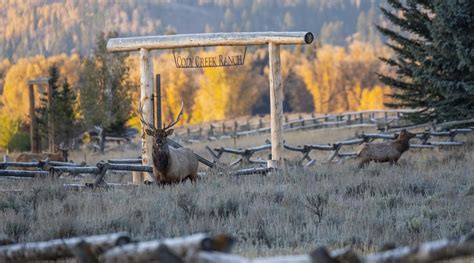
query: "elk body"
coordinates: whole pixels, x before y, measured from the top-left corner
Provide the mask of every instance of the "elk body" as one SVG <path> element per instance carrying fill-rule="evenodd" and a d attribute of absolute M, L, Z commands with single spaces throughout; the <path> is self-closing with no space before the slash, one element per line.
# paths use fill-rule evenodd
<path fill-rule="evenodd" d="M 16 159 L 16 162 L 23 162 L 40 161 L 48 159 L 50 161 L 54 161 L 67 162 L 68 160 L 68 150 L 64 149 L 60 149 L 60 151 L 58 152 L 52 153 L 48 152 L 40 153 L 23 153 L 19 155 Z"/>
<path fill-rule="evenodd" d="M 392 164 L 396 164 L 402 154 L 409 149 L 409 140 L 417 135 L 403 129 L 396 140 L 386 142 L 370 143 L 365 143 L 361 145 L 357 153 L 358 165 L 359 169 L 365 166 L 372 161 L 379 162 L 388 162 Z"/>
<path fill-rule="evenodd" d="M 153 137 L 152 159 L 153 161 L 153 174 L 158 184 L 168 184 L 177 183 L 189 179 L 193 181 L 197 179 L 198 164 L 198 160 L 193 151 L 187 148 L 175 148 L 168 146 L 167 137 L 171 135 L 174 131 L 172 128 L 181 118 L 183 111 L 183 104 L 181 110 L 176 120 L 163 128 L 156 128 L 152 125 L 144 120 L 141 109 L 140 110 L 140 119 L 145 128 L 145 133 L 149 136 Z"/>

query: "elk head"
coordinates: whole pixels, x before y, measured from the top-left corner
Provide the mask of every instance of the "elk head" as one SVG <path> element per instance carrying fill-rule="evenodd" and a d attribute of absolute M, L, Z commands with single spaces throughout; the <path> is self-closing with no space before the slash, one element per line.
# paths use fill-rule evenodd
<path fill-rule="evenodd" d="M 155 129 L 154 125 L 145 121 L 143 115 L 142 106 L 140 106 L 139 115 L 141 123 L 145 126 L 145 133 L 149 136 L 153 137 L 154 141 L 154 149 L 156 145 L 157 146 L 161 148 L 163 146 L 167 145 L 167 137 L 173 134 L 174 129 L 172 129 L 173 126 L 177 124 L 180 120 L 182 116 L 183 113 L 184 103 L 182 102 L 180 111 L 176 119 L 169 124 L 170 125 L 164 125 L 163 129 L 159 127 Z"/>
<path fill-rule="evenodd" d="M 416 134 L 408 132 L 406 129 L 402 129 L 400 132 L 399 137 L 398 135 L 398 140 L 407 141 L 408 141 L 412 138 L 416 137 Z"/>
<path fill-rule="evenodd" d="M 69 146 L 68 146 L 63 142 L 62 142 L 57 146 L 55 146 L 55 152 L 57 153 L 61 153 L 62 158 L 64 162 L 66 162 L 68 161 L 69 153 L 68 155 L 69 150 Z"/>

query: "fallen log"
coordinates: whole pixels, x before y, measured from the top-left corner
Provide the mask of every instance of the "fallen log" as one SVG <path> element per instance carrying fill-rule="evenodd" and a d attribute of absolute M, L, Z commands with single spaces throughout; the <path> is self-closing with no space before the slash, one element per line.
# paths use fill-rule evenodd
<path fill-rule="evenodd" d="M 470 256 L 474 256 L 474 232 L 468 235 L 453 239 L 446 239 L 424 243 L 413 247 L 403 247 L 379 253 L 372 254 L 367 256 L 364 261 L 368 263 L 383 262 L 430 262 L 455 258 L 455 257 Z"/>
<path fill-rule="evenodd" d="M 128 234 L 124 232 L 109 234 L 84 237 L 79 237 L 67 239 L 59 239 L 41 242 L 24 243 L 2 246 L 0 246 L 0 262 L 19 262 L 45 260 L 54 260 L 73 257 L 74 255 L 71 250 L 79 245 L 80 242 L 85 242 L 94 254 L 98 255 L 116 246 L 126 244 L 130 242 L 130 238 Z"/>
<path fill-rule="evenodd" d="M 225 235 L 221 235 L 210 237 L 208 235 L 200 233 L 186 237 L 182 237 L 162 240 L 154 240 L 128 244 L 111 249 L 100 256 L 101 262 L 147 262 L 176 256 L 177 258 L 182 259 L 190 258 L 191 256 L 200 251 L 229 251 L 234 242 L 233 239 Z"/>
<path fill-rule="evenodd" d="M 340 249 L 329 252 L 324 248 L 318 248 L 310 254 L 304 255 L 279 256 L 269 257 L 261 257 L 252 259 L 248 259 L 240 256 L 216 252 L 202 251 L 196 254 L 185 262 L 214 263 L 228 262 L 237 263 L 297 263 L 336 262 L 359 263 L 361 262 L 360 258 L 350 249 Z"/>

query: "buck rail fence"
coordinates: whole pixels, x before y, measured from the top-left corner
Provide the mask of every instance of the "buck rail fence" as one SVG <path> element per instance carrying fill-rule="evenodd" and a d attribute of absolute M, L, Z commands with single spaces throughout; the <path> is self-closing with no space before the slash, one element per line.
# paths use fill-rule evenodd
<path fill-rule="evenodd" d="M 64 184 L 64 187 L 68 189 L 94 188 L 99 187 L 105 188 L 121 186 L 127 186 L 132 184 L 124 184 L 108 183 L 104 180 L 106 175 L 107 171 L 117 171 L 146 172 L 153 173 L 153 167 L 149 165 L 141 165 L 141 159 L 121 159 L 109 160 L 108 162 L 102 161 L 93 166 L 87 166 L 84 164 L 80 164 L 53 162 L 47 160 L 35 162 L 6 162 L 0 163 L 0 179 L 5 178 L 38 178 L 50 176 L 54 178 L 65 173 L 70 175 L 89 174 L 94 175 L 95 179 L 91 182 L 83 184 Z M 252 174 L 266 174 L 274 169 L 260 166 L 256 168 L 250 168 L 228 171 L 226 173 L 234 176 L 238 176 Z M 19 170 L 5 169 L 14 167 L 19 168 L 35 168 L 38 170 Z M 201 172 L 197 174 L 201 178 L 207 176 L 207 173 Z"/>
<path fill-rule="evenodd" d="M 3 247 L 0 242 L 0 262 L 18 262 L 46 260 L 56 260 L 74 258 L 79 262 L 169 262 L 173 263 L 180 262 L 203 262 L 212 263 L 216 262 L 249 263 L 264 263 L 296 262 L 300 263 L 333 262 L 364 263 L 381 262 L 429 262 L 452 259 L 462 257 L 472 257 L 474 253 L 474 233 L 450 239 L 444 239 L 423 243 L 410 247 L 400 247 L 365 255 L 361 255 L 349 248 L 344 248 L 330 251 L 323 246 L 317 248 L 308 254 L 249 259 L 236 255 L 229 254 L 235 241 L 234 237 L 224 234 L 211 235 L 200 233 L 184 237 L 144 241 L 135 241 L 124 231 L 119 233 L 51 240 L 47 241 L 15 244 L 8 240 L 3 240 Z"/>
<path fill-rule="evenodd" d="M 303 155 L 296 163 L 297 165 L 310 166 L 317 162 L 309 155 L 313 151 L 327 151 L 331 152 L 329 158 L 323 162 L 332 162 L 337 157 L 340 161 L 358 156 L 356 152 L 340 152 L 343 146 L 359 145 L 365 142 L 370 142 L 377 139 L 392 140 L 398 137 L 398 133 L 389 133 L 362 134 L 357 134 L 352 138 L 347 139 L 328 144 L 310 144 L 294 146 L 284 143 L 285 150 L 293 152 L 298 152 Z M 257 159 L 252 159 L 255 153 L 267 151 L 271 148 L 270 141 L 267 140 L 264 145 L 243 149 L 236 149 L 223 147 L 211 149 L 210 147 L 206 147 L 215 162 L 223 166 L 249 165 L 254 164 L 259 165 L 263 165 L 267 162 L 261 158 Z M 465 134 L 474 132 L 474 127 L 469 128 L 455 129 L 444 131 L 427 131 L 416 133 L 416 138 L 419 142 L 415 144 L 410 144 L 410 148 L 418 148 L 433 149 L 437 147 L 450 146 L 461 146 L 466 142 L 460 141 L 455 141 L 455 137 L 460 134 Z M 224 153 L 239 156 L 239 158 L 227 165 L 221 162 L 220 159 Z M 434 137 L 448 137 L 449 141 L 429 141 Z"/>
<path fill-rule="evenodd" d="M 106 162 L 102 161 L 93 166 L 88 166 L 84 163 L 78 164 L 63 162 L 55 162 L 46 160 L 33 162 L 13 162 L 5 161 L 0 164 L 0 178 L 29 178 L 36 177 L 53 176 L 65 173 L 74 175 L 81 174 L 90 174 L 95 175 L 94 182 L 82 184 L 65 184 L 64 187 L 75 189 L 87 187 L 91 188 L 100 187 L 108 188 L 114 186 L 122 186 L 122 184 L 111 184 L 104 181 L 107 171 L 153 172 L 153 168 L 149 165 L 142 165 L 140 157 L 134 159 L 113 159 Z M 258 167 L 266 164 L 267 161 L 263 159 L 252 159 L 253 155 L 259 152 L 266 151 L 271 149 L 271 145 L 268 140 L 265 145 L 243 149 L 235 149 L 222 147 L 213 149 L 206 147 L 211 156 L 213 161 L 208 160 L 200 155 L 197 155 L 200 162 L 222 174 L 228 174 L 236 176 L 252 174 L 266 174 L 272 171 L 272 168 L 264 167 Z M 289 145 L 285 143 L 284 147 L 287 151 L 298 152 L 302 154 L 301 158 L 295 162 L 295 165 L 308 167 L 315 164 L 317 161 L 310 156 L 311 151 L 331 151 L 330 156 L 322 162 L 333 162 L 337 156 L 339 162 L 356 156 L 357 152 L 340 152 L 343 146 L 356 145 L 378 139 L 388 140 L 397 138 L 398 134 L 393 132 L 383 132 L 385 133 L 363 134 L 356 134 L 355 137 L 329 144 L 309 144 L 301 146 L 297 146 Z M 436 147 L 451 146 L 461 146 L 466 142 L 460 141 L 456 141 L 455 137 L 460 134 L 465 134 L 474 132 L 474 127 L 440 131 L 427 131 L 416 133 L 416 138 L 420 142 L 416 144 L 410 144 L 410 148 L 421 148 L 432 149 Z M 224 153 L 240 156 L 237 160 L 233 161 L 229 164 L 223 163 L 220 159 Z M 440 124 L 436 125 L 439 127 L 444 127 L 450 124 L 474 123 L 474 120 L 466 120 Z M 243 169 L 236 170 L 232 167 L 239 164 L 247 166 L 256 164 L 257 167 L 247 167 Z M 429 141 L 435 137 L 449 137 L 448 141 Z M 23 168 L 36 168 L 36 170 L 5 170 L 10 167 Z M 169 140 L 171 145 L 177 148 L 182 147 L 179 143 Z M 207 173 L 198 173 L 199 177 L 206 177 Z M 422 127 L 419 124 L 416 128 Z"/>
<path fill-rule="evenodd" d="M 82 184 L 64 184 L 65 187 L 69 189 L 92 188 L 101 187 L 106 188 L 120 186 L 126 186 L 130 184 L 119 184 L 107 183 L 104 179 L 106 175 L 107 171 L 118 171 L 147 172 L 152 173 L 154 168 L 150 165 L 142 165 L 141 157 L 133 159 L 113 159 L 106 161 L 102 161 L 93 166 L 88 166 L 84 163 L 78 164 L 73 163 L 44 160 L 29 162 L 13 162 L 6 160 L 0 164 L 0 178 L 23 178 L 44 177 L 49 176 L 53 177 L 65 173 L 72 175 L 85 174 L 91 174 L 96 177 L 93 182 Z M 273 168 L 262 167 L 222 171 L 222 167 L 215 162 L 210 161 L 200 155 L 196 154 L 199 162 L 222 173 L 224 172 L 228 174 L 236 176 L 252 174 L 265 174 L 273 170 Z M 179 143 L 169 140 L 169 144 L 176 148 L 182 147 Z M 37 170 L 11 170 L 6 168 L 33 168 Z M 205 173 L 201 172 L 197 174 L 201 178 L 208 175 Z"/>
<path fill-rule="evenodd" d="M 376 110 L 340 113 L 335 114 L 317 115 L 314 113 L 286 114 L 283 126 L 285 131 L 334 127 L 353 126 L 377 126 L 381 129 L 386 129 L 395 126 L 400 120 L 403 114 L 417 112 L 414 110 L 403 109 L 405 110 Z M 177 128 L 174 134 L 174 139 L 183 142 L 193 142 L 205 140 L 214 140 L 234 138 L 270 132 L 270 116 L 264 116 L 262 117 L 251 117 L 247 119 L 243 119 L 230 121 L 214 122 L 213 123 Z"/>

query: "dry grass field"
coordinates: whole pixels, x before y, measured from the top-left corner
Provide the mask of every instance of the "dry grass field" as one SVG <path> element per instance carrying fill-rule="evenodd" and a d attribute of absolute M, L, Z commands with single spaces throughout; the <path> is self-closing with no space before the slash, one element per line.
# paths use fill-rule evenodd
<path fill-rule="evenodd" d="M 354 162 L 348 161 L 341 164 L 318 164 L 307 169 L 293 168 L 265 176 L 253 175 L 239 177 L 211 174 L 194 185 L 189 182 L 178 185 L 162 187 L 150 186 L 131 186 L 107 190 L 65 191 L 62 185 L 67 179 L 0 180 L 0 234 L 21 242 L 121 231 L 127 231 L 134 237 L 141 240 L 180 236 L 203 231 L 230 233 L 237 238 L 234 253 L 250 257 L 266 255 L 307 253 L 318 246 L 325 245 L 331 249 L 349 246 L 364 253 L 378 250 L 385 242 L 394 242 L 398 245 L 408 245 L 420 242 L 465 234 L 474 230 L 474 135 L 456 137 L 469 142 L 465 146 L 430 150 L 412 149 L 402 156 L 399 167 L 386 164 L 371 164 L 366 170 L 356 171 Z M 326 143 L 353 136 L 357 129 L 336 129 L 287 133 L 285 137 L 289 144 Z M 90 164 L 102 159 L 138 156 L 139 150 L 110 153 L 106 156 L 80 153 L 72 153 L 74 160 L 81 161 L 85 158 Z M 260 146 L 269 135 L 262 135 L 236 140 L 236 147 Z M 205 154 L 204 145 L 234 147 L 234 140 L 189 145 L 196 151 Z M 132 181 L 128 173 L 109 173 L 106 181 L 125 182 Z M 313 156 L 322 161 L 330 153 L 317 153 Z M 290 159 L 299 155 L 288 155 Z M 92 180 L 86 177 L 78 180 Z"/>

